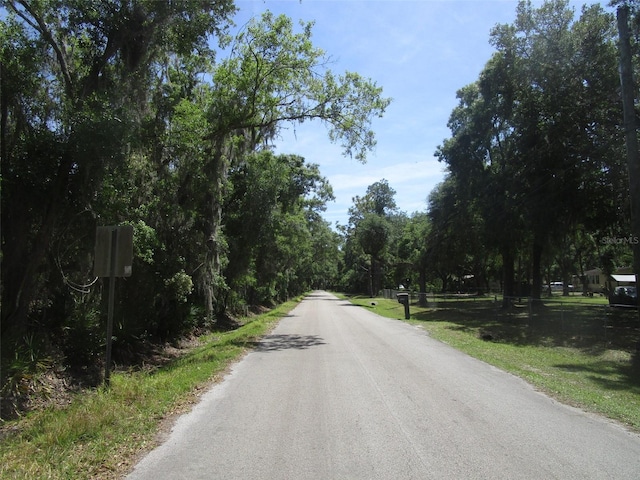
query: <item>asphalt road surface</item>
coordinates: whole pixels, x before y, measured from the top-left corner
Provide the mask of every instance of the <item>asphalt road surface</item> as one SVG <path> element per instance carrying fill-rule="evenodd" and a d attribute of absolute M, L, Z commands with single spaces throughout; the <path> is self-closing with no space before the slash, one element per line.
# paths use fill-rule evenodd
<path fill-rule="evenodd" d="M 429 337 L 423 330 L 399 321 L 386 319 L 322 292 L 315 292 L 294 309 L 261 344 L 234 367 L 225 380 L 212 388 L 192 412 L 179 418 L 167 442 L 145 456 L 128 478 L 156 480 L 167 479 L 297 479 L 563 479 L 640 479 L 640 437 L 606 420 L 563 405 L 538 392 L 522 380 L 461 353 Z"/>

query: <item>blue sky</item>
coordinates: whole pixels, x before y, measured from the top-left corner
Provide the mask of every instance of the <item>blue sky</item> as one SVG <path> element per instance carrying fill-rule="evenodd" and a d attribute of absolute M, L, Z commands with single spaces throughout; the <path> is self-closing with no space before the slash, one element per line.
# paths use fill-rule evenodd
<path fill-rule="evenodd" d="M 277 153 L 293 153 L 303 156 L 307 162 L 319 164 L 321 172 L 333 186 L 336 201 L 329 204 L 324 216 L 332 224 L 346 224 L 353 196 L 364 195 L 368 186 L 384 178 L 396 192 L 395 198 L 399 209 L 408 213 L 427 210 L 427 196 L 444 177 L 444 167 L 434 156 L 436 149 L 449 135 L 447 124 L 450 113 L 456 105 L 456 90 L 475 81 L 494 50 L 489 41 L 490 30 L 497 24 L 512 23 L 515 17 L 516 0 L 421 0 L 241 0 L 235 0 L 240 11 L 234 22 L 240 27 L 250 18 L 268 10 L 276 14 L 285 14 L 295 20 L 315 21 L 313 32 L 314 45 L 325 50 L 335 61 L 330 68 L 335 73 L 353 71 L 371 79 L 384 89 L 383 96 L 394 98 L 384 117 L 373 124 L 378 144 L 375 151 L 369 154 L 367 163 L 363 164 L 342 155 L 340 146 L 329 142 L 326 129 L 319 121 L 287 128 L 275 143 Z M 578 17 L 582 3 L 599 3 L 582 1 L 573 3 Z"/>

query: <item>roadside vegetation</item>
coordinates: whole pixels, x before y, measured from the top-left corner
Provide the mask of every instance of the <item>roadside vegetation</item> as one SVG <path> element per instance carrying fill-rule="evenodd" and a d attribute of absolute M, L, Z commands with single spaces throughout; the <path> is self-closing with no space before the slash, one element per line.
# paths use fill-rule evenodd
<path fill-rule="evenodd" d="M 282 317 L 298 303 L 297 299 L 285 303 L 268 312 L 250 319 L 237 329 L 225 332 L 215 332 L 198 339 L 196 343 L 182 349 L 171 360 L 155 362 L 135 371 L 117 371 L 111 376 L 111 388 L 86 390 L 75 395 L 67 405 L 58 405 L 30 413 L 23 418 L 5 423 L 0 431 L 0 479 L 56 479 L 119 478 L 131 468 L 138 456 L 154 446 L 174 415 L 186 412 L 204 390 L 222 378 L 228 366 L 239 358 Z"/>
<path fill-rule="evenodd" d="M 482 299 L 440 299 L 437 306 L 420 307 L 412 303 L 410 323 L 421 326 L 430 336 L 472 356 L 520 377 L 542 391 L 562 402 L 615 420 L 640 432 L 640 353 L 638 349 L 640 333 L 636 310 L 615 309 L 607 307 L 602 299 L 586 299 L 582 297 L 563 297 L 550 300 L 530 311 L 525 304 L 514 304 L 508 312 L 493 297 Z M 404 320 L 404 307 L 395 300 L 354 296 L 348 300 L 383 316 Z"/>

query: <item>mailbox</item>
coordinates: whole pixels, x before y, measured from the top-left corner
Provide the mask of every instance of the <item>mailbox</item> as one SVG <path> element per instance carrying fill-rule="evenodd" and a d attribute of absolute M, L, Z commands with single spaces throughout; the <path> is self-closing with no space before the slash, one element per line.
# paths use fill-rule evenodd
<path fill-rule="evenodd" d="M 396 293 L 398 302 L 404 305 L 405 320 L 410 318 L 409 301 L 409 293 L 401 293 Z"/>
<path fill-rule="evenodd" d="M 397 293 L 397 299 L 399 303 L 407 305 L 409 304 L 409 294 L 407 293 Z"/>

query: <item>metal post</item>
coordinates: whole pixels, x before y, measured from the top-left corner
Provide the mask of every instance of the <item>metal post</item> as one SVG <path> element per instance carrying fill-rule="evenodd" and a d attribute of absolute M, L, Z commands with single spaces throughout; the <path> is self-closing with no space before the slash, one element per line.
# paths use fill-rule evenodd
<path fill-rule="evenodd" d="M 108 306 L 107 331 L 106 336 L 106 356 L 105 365 L 104 384 L 108 389 L 110 385 L 110 376 L 112 349 L 113 322 L 115 289 L 115 278 L 117 246 L 118 228 L 113 228 L 111 235 L 111 242 L 109 287 Z"/>

